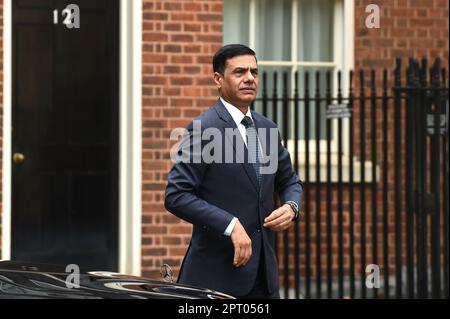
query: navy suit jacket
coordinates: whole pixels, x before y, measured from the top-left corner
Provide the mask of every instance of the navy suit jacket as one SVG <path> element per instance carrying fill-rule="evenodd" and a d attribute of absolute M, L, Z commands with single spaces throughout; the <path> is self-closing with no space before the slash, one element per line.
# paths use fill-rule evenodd
<path fill-rule="evenodd" d="M 260 256 L 264 256 L 264 261 L 267 284 L 270 294 L 278 289 L 278 271 L 274 243 L 276 233 L 263 227 L 264 220 L 275 208 L 274 194 L 279 193 L 281 203 L 292 200 L 300 205 L 303 186 L 293 169 L 288 151 L 282 145 L 276 124 L 256 112 L 252 112 L 252 117 L 257 129 L 264 128 L 276 130 L 277 153 L 274 158 L 278 161 L 276 173 L 263 175 L 259 186 L 254 169 L 247 159 L 247 149 L 243 153 L 236 150 L 237 140 L 243 141 L 239 134 L 233 138 L 227 129 L 237 129 L 236 124 L 222 102 L 218 100 L 211 108 L 196 119 L 201 121 L 201 131 L 210 128 L 217 128 L 221 131 L 222 159 L 231 154 L 224 154 L 231 149 L 238 160 L 233 163 L 207 163 L 203 161 L 192 163 L 177 161 L 168 174 L 168 183 L 165 195 L 165 206 L 168 211 L 184 220 L 193 224 L 193 231 L 190 244 L 182 264 L 178 280 L 181 283 L 213 289 L 237 296 L 246 295 L 254 285 L 260 260 Z M 238 268 L 233 266 L 234 249 L 230 236 L 223 235 L 233 217 L 237 217 L 245 229 L 252 242 L 252 256 L 246 265 Z M 266 154 L 270 154 L 269 134 L 266 134 L 267 143 L 261 147 Z M 183 155 L 187 148 L 180 147 L 178 155 Z M 186 128 L 189 133 L 193 131 L 193 122 Z M 202 151 L 208 141 L 202 141 Z M 191 137 L 188 143 L 195 144 Z M 231 143 L 232 148 L 225 147 Z"/>

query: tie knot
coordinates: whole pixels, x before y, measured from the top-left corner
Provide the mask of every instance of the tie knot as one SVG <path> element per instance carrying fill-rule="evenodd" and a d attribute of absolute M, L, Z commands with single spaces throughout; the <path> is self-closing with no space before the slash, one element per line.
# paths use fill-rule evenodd
<path fill-rule="evenodd" d="M 245 116 L 242 120 L 241 122 L 246 128 L 253 127 L 253 123 L 252 119 L 248 116 Z"/>

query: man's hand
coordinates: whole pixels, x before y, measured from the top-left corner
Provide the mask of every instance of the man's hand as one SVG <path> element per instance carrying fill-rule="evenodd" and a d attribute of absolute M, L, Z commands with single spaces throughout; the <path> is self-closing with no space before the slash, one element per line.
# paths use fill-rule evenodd
<path fill-rule="evenodd" d="M 272 212 L 269 216 L 265 218 L 264 222 L 265 222 L 263 226 L 270 229 L 274 231 L 282 231 L 288 228 L 292 224 L 292 220 L 295 215 L 295 213 L 292 209 L 289 204 L 285 204 Z"/>
<path fill-rule="evenodd" d="M 252 254 L 252 243 L 244 228 L 238 219 L 235 225 L 231 234 L 231 239 L 234 246 L 234 256 L 233 265 L 236 267 L 244 266 L 249 260 Z"/>

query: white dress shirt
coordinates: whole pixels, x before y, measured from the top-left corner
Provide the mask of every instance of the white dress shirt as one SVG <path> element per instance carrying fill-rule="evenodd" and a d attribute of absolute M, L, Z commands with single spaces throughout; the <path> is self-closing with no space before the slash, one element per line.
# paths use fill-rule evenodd
<path fill-rule="evenodd" d="M 246 133 L 246 129 L 245 127 L 241 122 L 245 116 L 252 118 L 250 110 L 250 108 L 248 109 L 246 114 L 244 114 L 236 107 L 225 101 L 221 96 L 220 99 L 231 116 L 236 124 L 237 128 L 238 128 L 241 135 L 246 146 L 247 144 Z M 226 229 L 223 235 L 230 236 L 233 229 L 238 219 L 234 217 Z"/>
<path fill-rule="evenodd" d="M 236 107 L 226 101 L 221 97 L 220 98 L 221 102 L 222 102 L 233 119 L 244 141 L 245 145 L 247 145 L 246 133 L 246 129 L 244 125 L 241 123 L 245 116 L 249 117 L 253 120 L 249 107 L 246 114 L 244 114 Z"/>

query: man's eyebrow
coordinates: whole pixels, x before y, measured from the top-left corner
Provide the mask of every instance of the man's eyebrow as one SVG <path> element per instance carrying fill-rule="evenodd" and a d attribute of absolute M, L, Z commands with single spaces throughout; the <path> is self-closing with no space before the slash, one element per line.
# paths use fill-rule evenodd
<path fill-rule="evenodd" d="M 258 70 L 257 66 L 256 68 L 246 67 L 235 67 L 237 68 L 233 69 L 233 72 L 245 70 L 251 69 L 249 70 L 253 71 L 258 71 Z"/>

